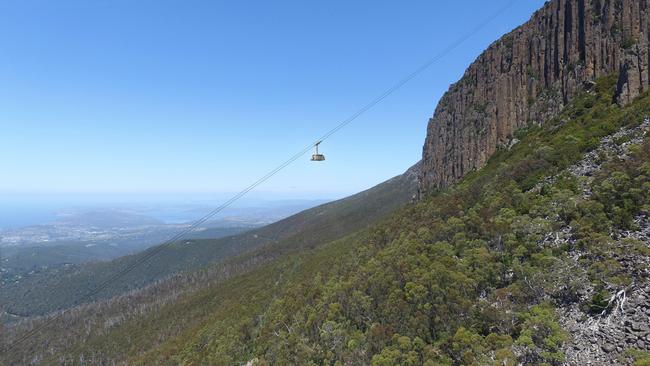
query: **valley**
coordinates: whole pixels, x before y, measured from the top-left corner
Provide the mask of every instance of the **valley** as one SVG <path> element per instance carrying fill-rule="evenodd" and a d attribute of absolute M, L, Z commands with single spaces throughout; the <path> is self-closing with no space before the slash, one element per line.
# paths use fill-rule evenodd
<path fill-rule="evenodd" d="M 227 259 L 265 245 L 281 243 L 289 248 L 306 248 L 316 245 L 324 238 L 337 238 L 349 233 L 357 228 L 371 223 L 412 198 L 416 191 L 417 165 L 406 173 L 369 190 L 347 198 L 315 207 L 291 216 L 264 227 L 217 239 L 188 238 L 174 243 L 159 254 L 147 265 L 138 267 L 123 279 L 95 296 L 91 300 L 104 299 L 142 287 L 179 272 L 195 270 Z M 6 312 L 24 317 L 44 314 L 78 305 L 74 301 L 82 294 L 92 289 L 114 273 L 128 267 L 158 248 L 154 246 L 139 253 L 103 262 L 95 262 L 79 265 L 66 265 L 39 271 L 21 277 L 19 281 L 7 281 L 0 296 Z"/>

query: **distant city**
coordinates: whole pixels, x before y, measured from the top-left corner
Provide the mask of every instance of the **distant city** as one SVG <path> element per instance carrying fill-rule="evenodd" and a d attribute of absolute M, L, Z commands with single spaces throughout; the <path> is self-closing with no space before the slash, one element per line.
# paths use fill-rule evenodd
<path fill-rule="evenodd" d="M 0 211 L 0 246 L 19 246 L 50 245 L 63 242 L 89 242 L 88 247 L 94 242 L 144 240 L 161 232 L 180 230 L 187 227 L 194 220 L 208 212 L 213 208 L 204 205 L 174 204 L 144 206 L 67 208 L 48 213 L 53 209 L 43 208 L 41 213 L 37 207 L 29 212 L 18 212 L 14 215 L 24 215 L 30 217 L 22 219 L 28 225 L 15 225 L 22 218 L 8 217 L 15 213 L 8 210 Z M 273 222 L 310 207 L 326 202 L 328 200 L 293 200 L 291 201 L 278 201 L 258 202 L 255 206 L 229 208 L 194 231 L 198 232 L 217 227 L 255 227 Z"/>
<path fill-rule="evenodd" d="M 147 205 L 125 205 L 121 207 L 84 207 L 52 209 L 47 208 L 18 211 L 16 215 L 25 215 L 25 217 L 6 217 L 14 214 L 11 210 L 3 209 L 0 218 L 6 229 L 0 229 L 0 270 L 3 274 L 2 283 L 17 283 L 26 277 L 47 269 L 96 261 L 104 261 L 135 253 L 164 242 L 191 225 L 193 221 L 205 215 L 212 207 L 194 204 L 151 204 Z M 232 235 L 271 223 L 326 201 L 322 200 L 288 200 L 284 201 L 260 201 L 248 207 L 236 207 L 228 209 L 201 225 L 185 236 L 183 240 L 217 238 Z M 15 225 L 16 221 L 30 223 L 24 226 Z"/>

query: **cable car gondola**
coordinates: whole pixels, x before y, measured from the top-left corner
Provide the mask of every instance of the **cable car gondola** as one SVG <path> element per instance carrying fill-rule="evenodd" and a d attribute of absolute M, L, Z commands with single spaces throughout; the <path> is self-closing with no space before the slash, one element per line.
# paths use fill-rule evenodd
<path fill-rule="evenodd" d="M 319 153 L 318 150 L 318 148 L 319 144 L 323 141 L 320 141 L 315 144 L 315 154 L 312 155 L 311 160 L 312 161 L 324 161 L 325 159 L 324 155 Z"/>

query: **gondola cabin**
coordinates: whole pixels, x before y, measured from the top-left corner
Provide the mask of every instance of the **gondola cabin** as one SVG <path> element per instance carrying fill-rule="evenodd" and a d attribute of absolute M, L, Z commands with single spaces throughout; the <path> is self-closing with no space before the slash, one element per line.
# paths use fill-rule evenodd
<path fill-rule="evenodd" d="M 319 140 L 319 142 L 315 144 L 315 154 L 312 155 L 311 160 L 312 161 L 323 161 L 325 160 L 325 156 L 324 155 L 319 153 L 318 148 L 318 147 L 321 142 Z"/>

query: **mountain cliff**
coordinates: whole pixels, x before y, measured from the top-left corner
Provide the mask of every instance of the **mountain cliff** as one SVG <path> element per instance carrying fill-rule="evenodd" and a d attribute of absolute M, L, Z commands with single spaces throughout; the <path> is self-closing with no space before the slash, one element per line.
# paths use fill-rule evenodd
<path fill-rule="evenodd" d="M 650 74 L 649 31 L 650 13 L 647 0 L 554 0 L 548 2 L 525 23 L 489 46 L 466 71 L 461 79 L 451 87 L 441 99 L 428 125 L 426 140 L 423 149 L 423 162 L 420 190 L 421 194 L 451 185 L 470 172 L 482 167 L 497 150 L 514 143 L 513 133 L 521 127 L 541 123 L 558 114 L 569 101 L 580 92 L 593 86 L 592 81 L 601 76 L 615 74 L 618 80 L 614 99 L 623 106 L 649 87 Z"/>

